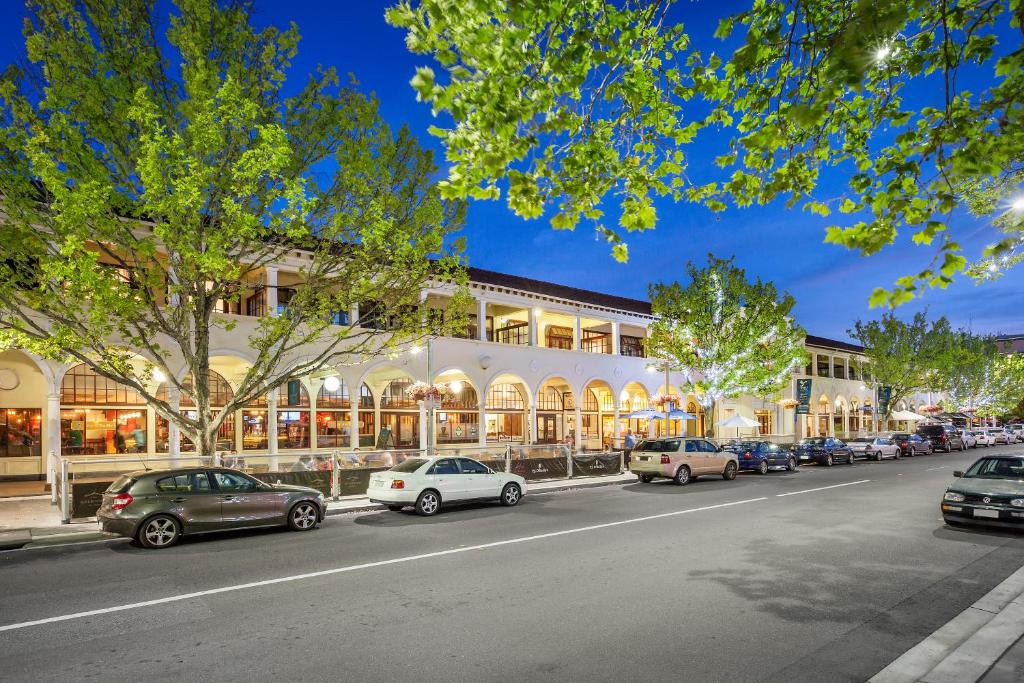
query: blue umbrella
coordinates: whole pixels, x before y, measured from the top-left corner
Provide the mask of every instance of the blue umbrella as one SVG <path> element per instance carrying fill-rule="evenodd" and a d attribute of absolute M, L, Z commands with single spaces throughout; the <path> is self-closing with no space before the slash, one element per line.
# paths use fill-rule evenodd
<path fill-rule="evenodd" d="M 696 420 L 697 418 L 693 415 L 685 411 L 677 409 L 675 409 L 669 412 L 669 420 Z M 664 413 L 659 413 L 656 419 L 664 420 L 665 417 Z"/>

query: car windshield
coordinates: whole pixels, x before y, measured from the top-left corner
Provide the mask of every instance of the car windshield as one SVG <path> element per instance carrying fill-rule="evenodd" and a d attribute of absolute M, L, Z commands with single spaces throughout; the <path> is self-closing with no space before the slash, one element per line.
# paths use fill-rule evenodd
<path fill-rule="evenodd" d="M 404 473 L 412 473 L 416 471 L 426 463 L 429 462 L 423 458 L 409 458 L 388 471 Z"/>
<path fill-rule="evenodd" d="M 983 458 L 970 467 L 964 475 L 965 478 L 999 479 L 1014 480 L 1024 480 L 1024 458 Z"/>
<path fill-rule="evenodd" d="M 664 452 L 678 452 L 680 443 L 678 440 L 669 440 L 663 439 L 661 440 L 646 440 L 640 443 L 636 450 L 641 451 Z"/>
<path fill-rule="evenodd" d="M 893 439 L 899 439 L 906 440 L 910 436 L 909 434 L 901 433 L 897 433 L 892 436 Z"/>
<path fill-rule="evenodd" d="M 806 438 L 801 441 L 801 445 L 808 445 L 817 446 L 824 445 L 826 439 L 822 438 Z"/>
<path fill-rule="evenodd" d="M 855 443 L 873 443 L 874 439 L 872 438 L 860 437 L 862 438 L 856 438 L 849 441 Z"/>

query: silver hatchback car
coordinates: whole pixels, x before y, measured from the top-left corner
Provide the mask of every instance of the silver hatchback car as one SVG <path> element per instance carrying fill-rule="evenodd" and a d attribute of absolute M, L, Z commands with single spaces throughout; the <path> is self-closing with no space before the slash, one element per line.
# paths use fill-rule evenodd
<path fill-rule="evenodd" d="M 108 487 L 96 516 L 102 530 L 135 538 L 145 548 L 166 548 L 172 546 L 184 535 L 245 528 L 286 525 L 293 530 L 304 531 L 312 529 L 324 519 L 327 511 L 324 493 L 308 487 L 264 483 L 240 471 L 224 468 L 193 467 L 169 470 L 144 470 L 123 475 Z"/>

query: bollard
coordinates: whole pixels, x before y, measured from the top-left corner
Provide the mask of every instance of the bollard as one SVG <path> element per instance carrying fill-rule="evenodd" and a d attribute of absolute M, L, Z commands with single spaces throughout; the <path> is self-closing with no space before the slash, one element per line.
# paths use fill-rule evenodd
<path fill-rule="evenodd" d="M 55 506 L 58 502 L 58 483 L 56 467 L 57 459 L 56 455 L 54 451 L 50 451 L 48 463 L 50 479 L 51 504 Z"/>
<path fill-rule="evenodd" d="M 339 499 L 340 485 L 340 468 L 339 453 L 335 450 L 332 454 L 331 493 L 331 498 L 336 501 Z"/>
<path fill-rule="evenodd" d="M 567 478 L 571 479 L 573 475 L 573 463 L 572 459 L 573 451 L 572 449 L 566 446 L 567 468 Z"/>

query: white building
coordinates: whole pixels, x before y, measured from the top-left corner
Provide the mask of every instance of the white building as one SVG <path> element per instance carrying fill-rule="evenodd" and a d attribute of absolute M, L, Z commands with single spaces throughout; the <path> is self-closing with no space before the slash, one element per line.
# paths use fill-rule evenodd
<path fill-rule="evenodd" d="M 470 269 L 471 291 L 476 301 L 467 338 L 439 338 L 417 353 L 329 369 L 293 381 L 228 418 L 221 429 L 218 448 L 241 453 L 282 455 L 373 446 L 386 426 L 396 448 L 415 448 L 426 442 L 425 412 L 404 393 L 411 382 L 428 380 L 452 383 L 458 394 L 436 412 L 435 441 L 438 446 L 568 442 L 581 451 L 615 448 L 629 429 L 638 434 L 661 433 L 662 422 L 627 417 L 647 407 L 650 396 L 666 392 L 664 377 L 645 360 L 642 342 L 652 318 L 649 303 L 478 269 Z M 46 475 L 45 455 L 179 454 L 192 447 L 133 391 L 94 374 L 85 365 L 65 366 L 10 350 L 0 354 L 0 479 L 38 479 Z M 760 433 L 781 439 L 824 433 L 845 436 L 869 429 L 873 387 L 862 375 L 862 356 L 855 345 L 809 336 L 808 347 L 814 358 L 805 373 L 813 378 L 811 414 L 798 421 L 794 409 L 781 407 L 778 397 L 745 397 L 721 402 L 715 423 L 738 413 L 760 421 Z M 286 265 L 266 269 L 263 286 L 222 314 L 238 320 L 231 334 L 215 329 L 211 345 L 213 406 L 222 405 L 253 359 L 245 342 L 258 314 L 278 308 L 299 279 Z M 694 396 L 688 395 L 679 404 L 698 419 L 682 424 L 683 433 L 702 434 L 707 420 Z M 422 293 L 430 306 L 444 307 L 449 296 L 442 285 Z M 667 393 L 681 394 L 681 376 L 672 374 Z M 357 309 L 340 323 L 360 325 Z M 324 386 L 328 377 L 338 378 L 334 392 Z M 782 398 L 791 398 L 800 372 Z M 718 430 L 723 437 L 738 436 L 737 430 Z M 669 433 L 678 433 L 681 425 L 674 421 Z"/>

